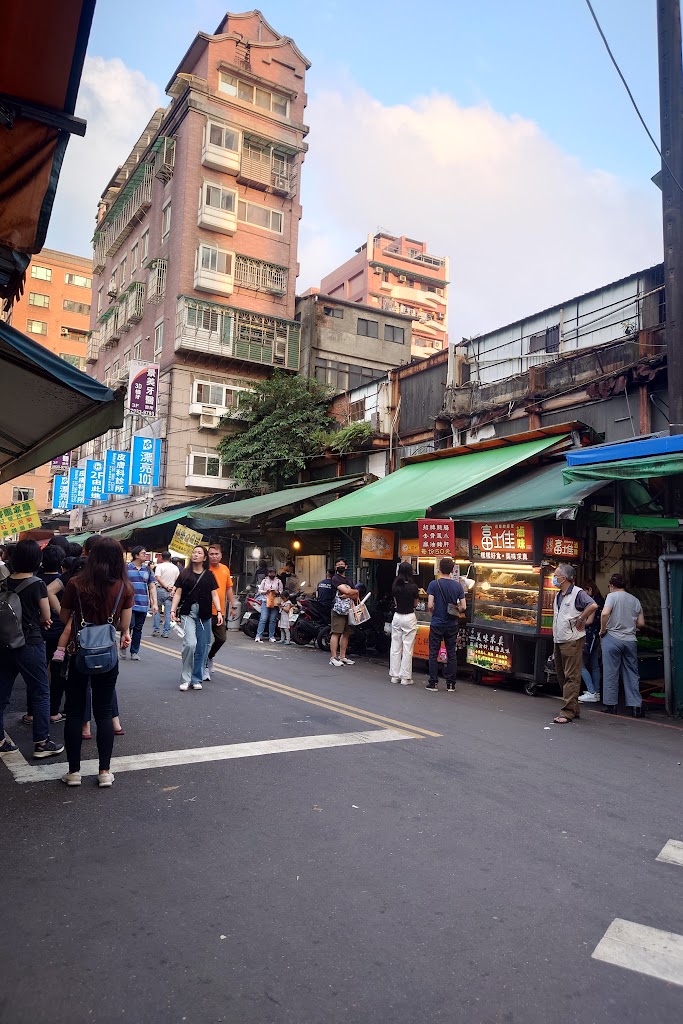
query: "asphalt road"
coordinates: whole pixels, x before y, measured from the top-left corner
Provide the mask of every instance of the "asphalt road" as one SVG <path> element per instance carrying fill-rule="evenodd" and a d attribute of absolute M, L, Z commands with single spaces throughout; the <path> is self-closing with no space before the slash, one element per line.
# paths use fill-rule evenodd
<path fill-rule="evenodd" d="M 578 724 L 549 726 L 558 701 L 462 684 L 455 695 L 427 693 L 418 674 L 414 688 L 391 685 L 384 665 L 359 660 L 354 668 L 334 669 L 314 650 L 260 645 L 232 633 L 217 661 L 236 673 L 218 672 L 201 693 L 178 691 L 179 642 L 154 640 L 139 663 L 123 662 L 118 690 L 125 737 L 116 740 L 115 755 L 133 768 L 154 752 L 169 752 L 160 764 L 118 772 L 112 790 L 98 790 L 91 776 L 76 790 L 54 781 L 57 765 L 42 762 L 25 783 L 1 764 L 3 909 L 0 933 L 0 1023 L 5 1024 L 181 1024 L 431 1024 L 436 1021 L 478 1024 L 676 1024 L 683 1019 L 683 986 L 599 961 L 590 956 L 615 918 L 682 935 L 682 866 L 655 861 L 667 840 L 683 840 L 683 730 L 665 723 L 607 717 L 589 708 Z M 17 683 L 6 729 L 30 760 L 31 731 L 20 722 L 25 688 Z M 212 747 L 212 761 L 177 752 Z M 95 758 L 93 742 L 84 745 L 83 758 Z"/>

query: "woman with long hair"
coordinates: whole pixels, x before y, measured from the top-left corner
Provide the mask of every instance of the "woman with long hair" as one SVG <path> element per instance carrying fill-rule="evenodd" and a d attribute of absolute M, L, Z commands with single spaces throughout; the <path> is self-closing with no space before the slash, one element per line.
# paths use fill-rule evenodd
<path fill-rule="evenodd" d="M 74 636 L 78 631 L 81 618 L 92 625 L 103 625 L 110 620 L 121 630 L 121 647 L 126 650 L 131 643 L 130 627 L 133 592 L 125 566 L 123 550 L 118 542 L 109 538 L 99 538 L 93 544 L 84 568 L 67 583 L 61 605 L 60 617 L 66 625 L 73 616 Z M 64 736 L 70 771 L 62 779 L 69 786 L 81 785 L 80 765 L 82 730 L 89 682 L 92 690 L 92 706 L 97 729 L 97 745 L 99 761 L 98 784 L 100 788 L 110 787 L 115 779 L 110 769 L 114 738 L 112 704 L 118 672 L 118 662 L 110 671 L 90 676 L 79 671 L 72 661 L 66 683 L 66 720 Z"/>
<path fill-rule="evenodd" d="M 601 683 L 600 658 L 600 617 L 604 603 L 604 599 L 595 580 L 589 579 L 583 582 L 583 590 L 597 603 L 598 608 L 591 620 L 587 620 L 583 652 L 582 678 L 587 690 L 577 699 L 582 703 L 600 703 Z"/>
<path fill-rule="evenodd" d="M 412 685 L 412 662 L 414 645 L 417 632 L 417 621 L 415 610 L 418 600 L 419 590 L 414 578 L 411 562 L 401 562 L 392 587 L 392 595 L 396 607 L 391 626 L 390 678 L 392 682 L 407 685 Z"/>
<path fill-rule="evenodd" d="M 209 568 L 208 550 L 202 544 L 193 548 L 189 567 L 181 572 L 176 581 L 171 610 L 171 621 L 177 623 L 177 613 L 180 612 L 181 624 L 184 631 L 180 690 L 196 689 L 201 690 L 204 677 L 209 647 L 213 637 L 212 628 L 212 608 L 216 609 L 218 626 L 222 625 L 223 619 L 216 578 Z"/>

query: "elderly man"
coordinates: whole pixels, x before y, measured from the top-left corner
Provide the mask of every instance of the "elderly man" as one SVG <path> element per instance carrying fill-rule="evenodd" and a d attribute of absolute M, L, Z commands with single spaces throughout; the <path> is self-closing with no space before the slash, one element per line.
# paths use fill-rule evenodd
<path fill-rule="evenodd" d="M 614 573 L 609 580 L 609 593 L 606 599 L 601 616 L 600 633 L 602 641 L 603 675 L 603 712 L 616 714 L 617 710 L 620 674 L 623 681 L 626 705 L 634 717 L 642 717 L 643 713 L 639 679 L 636 630 L 646 625 L 640 600 L 625 590 L 626 583 L 622 575 Z"/>
<path fill-rule="evenodd" d="M 554 574 L 553 583 L 559 590 L 554 601 L 553 628 L 555 671 L 563 693 L 564 703 L 559 715 L 554 718 L 555 724 L 567 724 L 580 716 L 579 698 L 583 660 L 583 651 L 586 623 L 598 611 L 598 605 L 585 591 L 574 584 L 575 569 L 567 564 L 559 564 Z"/>

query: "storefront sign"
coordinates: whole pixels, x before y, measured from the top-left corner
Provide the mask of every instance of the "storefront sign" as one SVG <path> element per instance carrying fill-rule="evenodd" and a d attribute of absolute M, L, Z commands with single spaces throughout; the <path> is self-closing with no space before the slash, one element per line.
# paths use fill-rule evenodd
<path fill-rule="evenodd" d="M 92 501 L 101 500 L 103 496 L 104 478 L 104 468 L 105 464 L 103 460 L 90 460 L 86 460 L 85 473 L 85 504 L 89 505 Z"/>
<path fill-rule="evenodd" d="M 50 466 L 51 471 L 60 473 L 66 471 L 70 468 L 71 460 L 71 452 L 68 452 L 50 461 Z"/>
<path fill-rule="evenodd" d="M 52 508 L 53 512 L 64 511 L 69 510 L 68 493 L 68 477 L 61 475 L 55 475 L 53 479 L 53 485 Z"/>
<path fill-rule="evenodd" d="M 41 522 L 34 499 L 0 508 L 0 537 L 5 537 L 41 527 Z"/>
<path fill-rule="evenodd" d="M 128 392 L 128 406 L 129 412 L 151 417 L 155 417 L 157 412 L 158 385 L 159 373 L 159 364 L 136 360 L 130 360 Z"/>
<path fill-rule="evenodd" d="M 370 528 L 363 528 L 361 536 L 361 559 L 366 559 L 393 560 L 394 556 L 396 535 L 394 531 Z"/>
<path fill-rule="evenodd" d="M 418 519 L 418 533 L 419 553 L 420 557 L 442 557 L 455 555 L 455 537 L 454 522 L 449 519 Z"/>
<path fill-rule="evenodd" d="M 572 538 L 553 536 L 546 536 L 543 542 L 543 553 L 547 556 L 580 560 L 582 552 L 582 541 Z"/>
<path fill-rule="evenodd" d="M 513 639 L 512 635 L 495 631 L 490 632 L 471 627 L 468 629 L 467 648 L 467 663 L 491 671 L 512 672 L 512 647 Z"/>
<path fill-rule="evenodd" d="M 419 542 L 417 538 L 404 539 L 399 540 L 399 557 L 404 558 L 418 556 L 419 554 Z"/>
<path fill-rule="evenodd" d="M 472 560 L 479 561 L 512 562 L 533 563 L 533 525 L 529 523 L 501 522 L 503 523 L 472 523 L 471 528 L 471 544 Z"/>
<path fill-rule="evenodd" d="M 193 548 L 202 543 L 202 534 L 180 524 L 177 523 L 173 536 L 169 545 L 170 549 L 184 556 L 189 557 L 192 553 Z"/>
<path fill-rule="evenodd" d="M 161 449 L 161 439 L 155 439 L 136 435 L 133 437 L 131 471 L 131 484 L 137 486 L 158 486 L 160 477 Z"/>
<path fill-rule="evenodd" d="M 81 468 L 73 467 L 69 470 L 68 481 L 68 502 L 69 506 L 82 505 L 86 504 L 85 491 L 85 470 Z"/>
<path fill-rule="evenodd" d="M 130 452 L 124 451 L 108 450 L 105 454 L 105 465 L 103 494 L 129 495 L 130 466 Z"/>

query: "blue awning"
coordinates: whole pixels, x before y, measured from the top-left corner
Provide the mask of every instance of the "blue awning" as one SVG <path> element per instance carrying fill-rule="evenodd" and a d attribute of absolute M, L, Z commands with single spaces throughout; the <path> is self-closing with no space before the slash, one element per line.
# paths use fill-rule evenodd
<path fill-rule="evenodd" d="M 571 467 L 576 466 L 599 464 L 601 463 L 669 455 L 683 452 L 683 435 L 662 435 L 635 440 L 631 440 L 613 444 L 598 445 L 583 449 L 568 451 L 566 455 L 567 465 Z"/>

